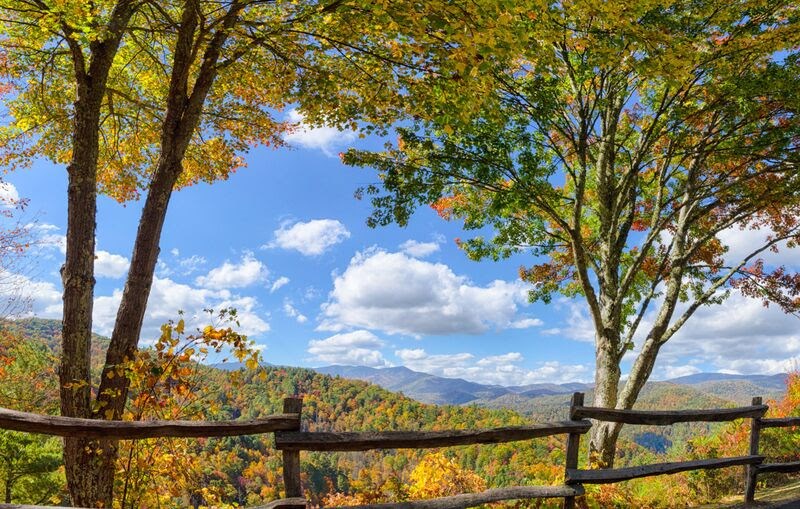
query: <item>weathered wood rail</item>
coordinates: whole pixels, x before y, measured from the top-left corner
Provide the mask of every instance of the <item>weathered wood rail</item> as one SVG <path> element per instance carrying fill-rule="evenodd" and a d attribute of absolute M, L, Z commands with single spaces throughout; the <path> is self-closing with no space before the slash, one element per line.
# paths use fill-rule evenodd
<path fill-rule="evenodd" d="M 50 416 L 16 411 L 0 408 L 0 429 L 68 437 L 131 439 L 141 439 L 163 437 L 192 438 L 197 437 L 218 437 L 260 434 L 286 430 L 297 430 L 300 425 L 300 413 L 286 413 L 255 420 L 219 421 L 116 421 Z"/>
<path fill-rule="evenodd" d="M 108 421 L 49 416 L 0 409 L 0 429 L 30 432 L 67 437 L 138 439 L 161 437 L 214 437 L 274 433 L 276 448 L 282 451 L 285 498 L 252 509 L 299 509 L 307 506 L 301 482 L 300 451 L 357 451 L 406 448 L 419 449 L 511 442 L 556 435 L 567 435 L 565 462 L 565 484 L 554 486 L 520 486 L 489 489 L 479 493 L 469 493 L 433 499 L 346 507 L 346 509 L 456 509 L 507 500 L 546 498 L 563 498 L 564 509 L 575 509 L 575 498 L 584 494 L 584 484 L 614 483 L 642 477 L 663 475 L 692 470 L 746 466 L 745 501 L 753 502 L 758 474 L 770 472 L 800 472 L 800 461 L 767 464 L 759 453 L 760 431 L 765 428 L 800 427 L 800 417 L 773 419 L 763 417 L 769 407 L 759 398 L 754 398 L 751 406 L 722 409 L 665 411 L 621 410 L 584 406 L 584 393 L 574 393 L 570 407 L 570 420 L 533 425 L 472 430 L 353 432 L 301 432 L 302 398 L 288 398 L 284 400 L 283 413 L 249 421 Z M 592 424 L 588 419 L 636 425 L 670 425 L 683 422 L 723 422 L 744 418 L 751 419 L 750 447 L 748 456 L 680 461 L 611 469 L 578 469 L 581 436 L 589 431 Z M 0 504 L 0 509 L 47 509 L 42 506 Z"/>
<path fill-rule="evenodd" d="M 746 471 L 745 494 L 745 502 L 749 503 L 754 501 L 757 482 L 757 476 L 762 473 L 787 473 L 800 472 L 800 461 L 780 463 L 761 463 L 749 465 Z M 759 455 L 759 445 L 760 433 L 762 429 L 769 428 L 800 427 L 800 417 L 776 418 L 763 418 L 763 416 L 756 416 L 751 421 L 751 430 L 749 451 L 750 455 Z M 755 397 L 752 401 L 753 406 L 762 403 L 762 397 Z"/>

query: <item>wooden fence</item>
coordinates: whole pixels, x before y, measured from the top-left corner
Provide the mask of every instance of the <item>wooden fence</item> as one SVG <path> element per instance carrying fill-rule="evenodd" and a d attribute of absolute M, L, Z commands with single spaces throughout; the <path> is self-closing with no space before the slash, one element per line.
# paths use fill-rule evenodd
<path fill-rule="evenodd" d="M 564 498 L 564 509 L 575 509 L 575 497 L 585 494 L 583 485 L 613 483 L 642 477 L 663 475 L 692 470 L 714 469 L 735 466 L 746 466 L 745 502 L 753 502 L 758 474 L 769 472 L 800 472 L 800 461 L 768 464 L 759 453 L 760 430 L 765 428 L 800 426 L 800 418 L 767 419 L 763 417 L 768 409 L 759 398 L 754 398 L 751 406 L 725 409 L 662 411 L 621 410 L 584 406 L 584 393 L 574 393 L 570 407 L 570 420 L 535 425 L 472 430 L 351 432 L 301 432 L 302 399 L 286 397 L 282 414 L 249 421 L 108 421 L 39 415 L 0 409 L 0 429 L 22 431 L 67 437 L 134 439 L 161 437 L 214 437 L 274 433 L 276 448 L 282 451 L 285 498 L 251 509 L 299 509 L 307 506 L 301 483 L 300 451 L 359 451 L 385 449 L 421 449 L 518 441 L 563 434 L 567 436 L 565 463 L 565 484 L 556 486 L 520 486 L 490 489 L 481 492 L 424 500 L 356 506 L 347 509 L 458 509 L 499 501 L 542 498 Z M 746 456 L 663 463 L 612 469 L 578 469 L 580 437 L 591 429 L 591 419 L 635 425 L 670 425 L 683 422 L 723 422 L 743 418 L 751 418 L 750 451 Z M 46 509 L 40 506 L 28 506 L 0 504 L 0 509 Z"/>

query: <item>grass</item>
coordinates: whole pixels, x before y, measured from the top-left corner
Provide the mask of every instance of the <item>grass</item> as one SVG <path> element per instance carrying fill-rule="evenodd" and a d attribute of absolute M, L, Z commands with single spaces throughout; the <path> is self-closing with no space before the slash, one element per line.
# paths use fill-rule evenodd
<path fill-rule="evenodd" d="M 800 479 L 789 484 L 777 487 L 758 490 L 756 493 L 756 502 L 752 504 L 744 504 L 742 501 L 742 496 L 730 497 L 718 503 L 700 506 L 696 509 L 739 509 L 752 508 L 767 509 L 771 508 L 780 509 L 800 509 Z"/>

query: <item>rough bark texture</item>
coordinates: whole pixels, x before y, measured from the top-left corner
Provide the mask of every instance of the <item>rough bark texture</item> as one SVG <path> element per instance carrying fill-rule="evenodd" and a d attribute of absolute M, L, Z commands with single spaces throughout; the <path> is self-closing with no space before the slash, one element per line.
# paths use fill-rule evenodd
<path fill-rule="evenodd" d="M 150 185 L 137 232 L 128 276 L 118 312 L 98 390 L 95 417 L 119 419 L 125 407 L 129 388 L 129 379 L 123 376 L 109 376 L 109 372 L 135 356 L 158 257 L 160 240 L 171 194 L 182 171 L 182 161 L 193 134 L 199 124 L 203 106 L 216 76 L 216 66 L 229 30 L 236 21 L 241 7 L 240 2 L 233 2 L 222 25 L 211 38 L 202 57 L 202 63 L 192 88 L 190 82 L 197 46 L 201 41 L 197 34 L 200 17 L 194 2 L 186 1 L 176 42 L 170 88 L 161 135 L 161 152 Z M 89 474 L 82 477 L 94 485 L 81 487 L 84 493 L 102 493 L 102 498 L 81 499 L 81 504 L 94 505 L 92 500 L 102 500 L 103 505 L 110 506 L 113 487 L 114 466 L 117 456 L 117 442 L 113 440 L 101 441 Z M 73 454 L 81 452 L 76 449 Z"/>
<path fill-rule="evenodd" d="M 232 3 L 221 27 L 211 38 L 206 49 L 194 85 L 190 87 L 191 70 L 195 62 L 199 17 L 193 2 L 186 2 L 175 48 L 169 96 L 161 133 L 161 152 L 149 188 L 136 235 L 129 272 L 107 354 L 98 397 L 99 407 L 118 418 L 124 409 L 130 382 L 126 377 L 108 377 L 108 372 L 135 356 L 160 248 L 160 239 L 171 195 L 183 169 L 182 161 L 193 135 L 199 124 L 203 106 L 216 76 L 216 66 L 229 29 L 235 24 L 241 5 L 237 2 Z"/>
<path fill-rule="evenodd" d="M 68 217 L 65 264 L 62 268 L 63 296 L 62 357 L 59 371 L 60 385 L 61 414 L 70 417 L 91 417 L 90 344 L 91 340 L 94 273 L 97 184 L 97 169 L 99 149 L 99 129 L 102 101 L 110 69 L 124 30 L 133 12 L 129 1 L 120 1 L 112 11 L 107 29 L 107 38 L 90 43 L 88 67 L 83 52 L 69 31 L 67 37 L 74 63 L 77 85 L 77 97 L 74 107 L 75 114 L 72 141 L 72 159 L 68 167 Z M 115 450 L 114 445 L 106 442 L 70 438 L 65 440 L 64 455 L 67 483 L 73 505 L 85 506 L 111 505 L 114 468 L 104 451 Z"/>
<path fill-rule="evenodd" d="M 616 342 L 610 337 L 597 337 L 596 342 L 596 360 L 594 405 L 599 407 L 616 408 L 620 374 L 620 370 Z M 622 426 L 617 423 L 595 422 L 591 430 L 589 444 L 590 463 L 609 468 L 613 466 L 616 441 Z"/>

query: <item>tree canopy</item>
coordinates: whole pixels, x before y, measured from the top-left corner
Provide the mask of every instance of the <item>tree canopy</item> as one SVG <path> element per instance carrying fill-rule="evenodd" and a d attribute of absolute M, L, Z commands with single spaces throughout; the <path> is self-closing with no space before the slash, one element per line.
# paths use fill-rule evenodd
<path fill-rule="evenodd" d="M 723 2 L 705 1 L 572 2 L 551 4 L 512 19 L 508 32 L 529 34 L 502 55 L 486 55 L 481 72 L 491 76 L 492 91 L 478 109 L 424 118 L 398 130 L 398 140 L 379 153 L 350 151 L 342 157 L 347 164 L 375 167 L 382 181 L 359 191 L 372 196 L 375 209 L 370 224 L 406 223 L 417 206 L 431 204 L 445 219 L 458 219 L 477 234 L 459 244 L 472 259 L 500 258 L 524 251 L 535 259 L 520 269 L 520 277 L 532 284 L 531 299 L 549 302 L 555 293 L 583 299 L 594 324 L 596 351 L 596 406 L 630 408 L 653 369 L 658 351 L 701 306 L 722 302 L 732 289 L 778 304 L 789 313 L 800 309 L 800 276 L 762 260 L 768 250 L 795 246 L 800 234 L 800 174 L 798 102 L 800 21 L 795 3 L 754 0 Z M 739 259 L 731 259 L 722 234 L 739 229 L 761 229 L 764 239 Z M 594 428 L 591 446 L 600 464 L 611 465 L 619 425 Z M 632 350 L 634 362 L 625 385 L 620 389 L 621 361 Z"/>
<path fill-rule="evenodd" d="M 159 251 L 161 233 L 172 191 L 197 182 L 224 179 L 244 164 L 243 154 L 254 145 L 281 145 L 283 133 L 295 127 L 283 119 L 281 111 L 290 106 L 300 106 L 308 121 L 381 130 L 402 112 L 426 109 L 406 91 L 422 86 L 440 98 L 438 78 L 454 65 L 478 57 L 471 42 L 482 22 L 501 23 L 509 6 L 486 1 L 471 4 L 399 2 L 381 4 L 362 0 L 298 1 L 225 0 L 211 1 L 107 0 L 90 3 L 77 0 L 4 0 L 0 32 L 0 92 L 4 93 L 8 121 L 0 131 L 0 162 L 11 169 L 43 156 L 66 166 L 69 179 L 66 261 L 61 272 L 64 288 L 63 350 L 61 365 L 61 412 L 67 416 L 117 419 L 123 414 L 130 381 L 113 375 L 115 369 L 134 357 Z M 89 369 L 94 277 L 96 207 L 98 191 L 123 201 L 146 195 L 128 275 L 99 386 L 94 391 Z M 111 504 L 116 442 L 67 439 L 65 451 L 67 477 L 73 502 L 79 505 Z"/>

